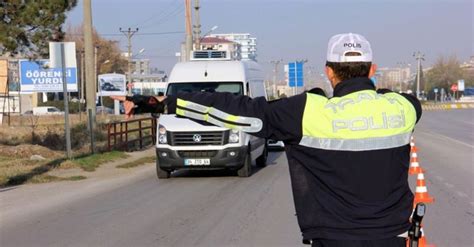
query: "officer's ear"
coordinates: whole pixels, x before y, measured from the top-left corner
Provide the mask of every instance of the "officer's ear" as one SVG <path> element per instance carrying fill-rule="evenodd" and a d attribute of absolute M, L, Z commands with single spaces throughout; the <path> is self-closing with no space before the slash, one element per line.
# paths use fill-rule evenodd
<path fill-rule="evenodd" d="M 375 74 L 377 70 L 377 65 L 375 64 L 371 64 L 370 71 L 369 69 L 369 74 L 368 78 L 372 78 Z"/>
<path fill-rule="evenodd" d="M 327 66 L 325 68 L 325 72 L 327 77 L 331 83 L 332 87 L 334 87 L 337 80 L 336 76 L 335 75 L 334 71 L 331 67 Z"/>

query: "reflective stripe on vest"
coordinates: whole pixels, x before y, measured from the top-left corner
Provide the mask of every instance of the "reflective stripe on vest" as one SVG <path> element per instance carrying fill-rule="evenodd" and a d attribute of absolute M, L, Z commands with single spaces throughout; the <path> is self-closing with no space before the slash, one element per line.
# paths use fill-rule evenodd
<path fill-rule="evenodd" d="M 377 94 L 375 90 L 364 90 L 341 97 L 335 97 L 330 99 L 314 94 L 306 94 L 307 98 L 302 122 L 303 136 L 299 145 L 315 148 L 329 150 L 352 151 L 359 151 L 383 149 L 398 147 L 408 144 L 410 141 L 410 136 L 416 122 L 416 112 L 412 104 L 402 96 L 396 93 L 389 93 L 381 95 Z"/>
<path fill-rule="evenodd" d="M 177 99 L 177 103 L 176 114 L 182 116 L 188 117 L 194 119 L 206 121 L 214 124 L 218 126 L 234 129 L 240 130 L 251 133 L 260 131 L 263 126 L 263 121 L 257 118 L 237 116 L 226 113 L 215 108 L 211 107 L 204 106 L 193 102 L 187 101 L 181 99 Z"/>

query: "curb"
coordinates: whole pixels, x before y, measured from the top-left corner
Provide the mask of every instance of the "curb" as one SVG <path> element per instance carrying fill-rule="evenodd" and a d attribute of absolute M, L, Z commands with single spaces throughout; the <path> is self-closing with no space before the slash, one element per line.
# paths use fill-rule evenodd
<path fill-rule="evenodd" d="M 425 110 L 443 110 L 462 109 L 470 109 L 474 108 L 474 103 L 452 103 L 450 104 L 445 104 L 427 105 L 422 105 L 422 109 Z"/>

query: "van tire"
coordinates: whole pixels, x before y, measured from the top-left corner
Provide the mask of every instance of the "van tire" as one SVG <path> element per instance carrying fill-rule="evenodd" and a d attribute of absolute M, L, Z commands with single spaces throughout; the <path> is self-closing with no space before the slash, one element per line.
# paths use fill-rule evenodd
<path fill-rule="evenodd" d="M 243 167 L 238 170 L 237 171 L 237 175 L 240 177 L 250 177 L 251 175 L 251 157 L 250 153 L 248 153 L 245 158 L 244 164 Z"/>
<path fill-rule="evenodd" d="M 157 177 L 160 179 L 166 179 L 170 178 L 170 174 L 171 172 L 161 169 L 157 161 L 156 165 L 156 169 Z"/>
<path fill-rule="evenodd" d="M 256 166 L 259 167 L 265 167 L 267 162 L 268 154 L 268 146 L 266 141 L 265 140 L 264 149 L 261 155 L 256 160 Z"/>

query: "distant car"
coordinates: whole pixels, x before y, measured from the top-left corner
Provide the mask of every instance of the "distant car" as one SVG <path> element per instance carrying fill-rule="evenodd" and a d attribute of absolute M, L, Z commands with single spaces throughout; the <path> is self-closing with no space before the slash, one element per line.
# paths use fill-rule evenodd
<path fill-rule="evenodd" d="M 121 91 L 120 88 L 115 87 L 114 85 L 108 82 L 104 82 L 101 86 L 101 90 L 104 91 Z"/>
<path fill-rule="evenodd" d="M 103 106 L 96 106 L 96 113 L 99 114 L 103 113 L 108 114 L 113 114 L 114 112 L 114 110 L 110 108 Z"/>
<path fill-rule="evenodd" d="M 283 151 L 285 146 L 284 147 L 284 143 L 281 141 L 277 141 L 270 139 L 267 142 L 269 151 Z"/>
<path fill-rule="evenodd" d="M 22 114 L 25 115 L 33 115 L 33 111 L 31 110 L 27 110 L 29 111 L 26 111 Z"/>
<path fill-rule="evenodd" d="M 49 106 L 42 106 L 40 107 L 34 107 L 32 111 L 34 115 L 59 115 L 64 114 L 64 112 L 55 107 Z"/>

